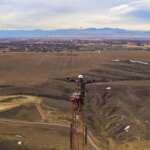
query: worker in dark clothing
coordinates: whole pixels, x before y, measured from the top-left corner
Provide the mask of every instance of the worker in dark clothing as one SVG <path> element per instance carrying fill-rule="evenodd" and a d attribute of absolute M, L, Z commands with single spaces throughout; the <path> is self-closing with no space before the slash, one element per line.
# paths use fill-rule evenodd
<path fill-rule="evenodd" d="M 85 80 L 83 75 L 78 75 L 78 78 L 77 79 L 69 78 L 68 76 L 67 81 L 73 82 L 77 84 L 77 89 L 79 93 L 80 91 L 81 97 L 83 97 L 84 99 L 86 90 L 86 84 L 94 83 L 96 81 L 94 80 Z"/>
<path fill-rule="evenodd" d="M 85 96 L 86 85 L 86 81 L 84 80 L 84 76 L 83 75 L 79 75 L 77 80 L 76 81 L 78 88 L 79 91 L 82 98 L 86 97 Z"/>
<path fill-rule="evenodd" d="M 67 78 L 67 80 L 71 82 L 75 82 L 77 85 L 77 92 L 80 98 L 79 99 L 80 102 L 76 102 L 79 103 L 81 104 L 79 105 L 83 105 L 84 103 L 85 94 L 86 90 L 86 84 L 92 83 L 96 81 L 92 80 L 85 81 L 87 80 L 85 80 L 83 75 L 78 75 L 78 78 L 77 79 Z"/>

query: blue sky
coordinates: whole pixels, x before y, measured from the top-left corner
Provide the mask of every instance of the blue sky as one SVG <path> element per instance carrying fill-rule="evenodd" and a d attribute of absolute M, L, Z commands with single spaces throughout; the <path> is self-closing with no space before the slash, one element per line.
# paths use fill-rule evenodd
<path fill-rule="evenodd" d="M 57 29 L 64 28 L 84 28 L 95 27 L 99 28 L 108 27 L 121 28 L 139 30 L 150 30 L 150 0 L 0 0 L 0 29 Z"/>

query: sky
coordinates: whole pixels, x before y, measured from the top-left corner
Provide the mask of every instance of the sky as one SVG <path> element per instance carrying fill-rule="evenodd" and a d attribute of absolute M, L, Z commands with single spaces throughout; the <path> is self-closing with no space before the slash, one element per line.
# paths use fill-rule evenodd
<path fill-rule="evenodd" d="M 47 30 L 52 29 L 81 28 L 101 28 L 108 27 L 117 28 L 121 28 L 133 30 L 150 30 L 150 0 L 0 0 L 0 29 L 13 29 L 18 30 L 22 29 L 23 30 L 42 29 Z"/>

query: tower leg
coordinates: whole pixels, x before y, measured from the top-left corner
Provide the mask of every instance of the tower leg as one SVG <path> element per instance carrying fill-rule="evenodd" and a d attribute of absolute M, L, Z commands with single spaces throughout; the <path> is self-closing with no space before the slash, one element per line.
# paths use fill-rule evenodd
<path fill-rule="evenodd" d="M 84 129 L 84 144 L 87 145 L 87 138 L 88 130 L 86 126 Z"/>
<path fill-rule="evenodd" d="M 73 125 L 71 123 L 70 128 L 70 149 L 73 150 Z"/>

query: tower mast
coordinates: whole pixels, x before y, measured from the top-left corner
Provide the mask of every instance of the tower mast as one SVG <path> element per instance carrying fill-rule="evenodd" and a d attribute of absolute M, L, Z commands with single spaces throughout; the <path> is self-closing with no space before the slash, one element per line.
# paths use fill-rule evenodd
<path fill-rule="evenodd" d="M 84 114 L 83 110 L 85 97 L 85 84 L 86 84 L 84 80 L 83 75 L 79 75 L 77 80 L 75 81 L 77 85 L 77 89 L 73 94 L 70 99 L 70 100 L 72 103 L 72 120 L 70 134 L 70 149 L 73 150 L 86 150 L 87 140 L 87 128 L 85 124 Z"/>

